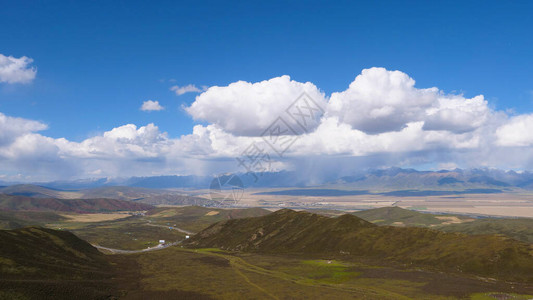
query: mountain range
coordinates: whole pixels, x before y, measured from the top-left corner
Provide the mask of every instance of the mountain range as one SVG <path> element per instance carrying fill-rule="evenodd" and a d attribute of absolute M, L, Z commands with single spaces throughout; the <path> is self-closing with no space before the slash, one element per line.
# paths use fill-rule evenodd
<path fill-rule="evenodd" d="M 320 186 L 324 185 L 335 186 L 345 186 L 360 189 L 427 189 L 431 188 L 450 189 L 499 188 L 505 189 L 516 188 L 533 190 L 533 173 L 525 171 L 524 172 L 508 171 L 496 169 L 463 169 L 432 171 L 421 171 L 412 169 L 392 168 L 382 169 L 354 170 L 351 175 L 326 178 L 319 180 L 310 180 L 307 175 L 296 171 L 265 172 L 256 178 L 249 174 L 237 173 L 243 187 L 252 188 Z M 63 191 L 98 188 L 102 187 L 123 186 L 140 188 L 161 189 L 208 189 L 215 176 L 177 175 L 164 176 L 117 178 L 104 178 L 33 183 L 40 186 Z M 17 184 L 21 182 L 0 182 L 0 186 L 5 186 Z"/>

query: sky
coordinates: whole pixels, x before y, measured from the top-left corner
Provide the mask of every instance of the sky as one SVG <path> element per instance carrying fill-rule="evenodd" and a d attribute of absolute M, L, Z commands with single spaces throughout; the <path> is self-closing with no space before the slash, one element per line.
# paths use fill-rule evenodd
<path fill-rule="evenodd" d="M 322 173 L 328 167 L 346 175 L 359 167 L 412 167 L 424 169 L 487 167 L 520 170 L 533 170 L 533 132 L 533 76 L 532 1 L 431 1 L 231 1 L 0 1 L 0 181 L 40 181 L 83 178 L 185 174 L 207 175 L 221 172 L 304 169 Z M 291 147 L 278 149 L 264 135 L 280 117 L 290 130 L 283 137 Z M 300 106 L 303 94 L 318 108 L 303 127 L 286 109 Z M 253 149 L 271 158 L 266 162 L 236 160 Z"/>

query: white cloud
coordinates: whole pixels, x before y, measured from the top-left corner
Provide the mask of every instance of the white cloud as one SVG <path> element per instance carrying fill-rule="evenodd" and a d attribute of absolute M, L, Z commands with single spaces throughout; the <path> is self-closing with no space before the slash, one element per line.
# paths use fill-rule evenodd
<path fill-rule="evenodd" d="M 164 107 L 160 105 L 158 101 L 146 100 L 148 101 L 144 101 L 140 109 L 143 111 L 159 111 L 164 110 Z"/>
<path fill-rule="evenodd" d="M 183 94 L 192 92 L 197 93 L 201 92 L 206 89 L 205 88 L 201 89 L 192 84 L 188 84 L 190 85 L 183 86 L 181 87 L 177 85 L 172 86 L 170 89 L 170 90 L 175 92 L 177 96 L 183 95 Z"/>
<path fill-rule="evenodd" d="M 460 95 L 453 95 L 449 96 L 440 96 L 438 99 L 438 104 L 436 107 L 426 110 L 424 130 L 446 130 L 458 133 L 462 133 L 472 131 L 484 125 L 491 115 L 491 111 L 488 106 L 487 102 L 482 95 L 477 96 L 471 99 L 467 99 Z"/>
<path fill-rule="evenodd" d="M 445 95 L 435 87 L 424 89 L 415 88 L 415 81 L 406 74 L 399 71 L 389 71 L 383 68 L 372 68 L 363 70 L 350 85 L 348 89 L 342 92 L 332 94 L 327 111 L 327 115 L 338 117 L 341 122 L 351 125 L 355 129 L 371 134 L 382 133 L 392 131 L 398 131 L 406 127 L 408 123 L 423 121 L 425 130 L 444 130 L 459 133 L 471 131 L 483 125 L 490 113 L 487 103 L 481 95 L 468 100 L 460 95 Z"/>
<path fill-rule="evenodd" d="M 309 82 L 303 83 L 291 80 L 289 76 L 283 76 L 256 83 L 239 81 L 223 87 L 214 86 L 198 96 L 194 102 L 185 110 L 196 120 L 203 120 L 216 125 L 228 132 L 236 135 L 253 136 L 261 135 L 276 118 L 281 117 L 294 128 L 298 127 L 297 121 L 287 116 L 285 110 L 305 92 L 321 107 L 326 107 L 326 99 L 324 94 L 313 84 Z"/>
<path fill-rule="evenodd" d="M 399 71 L 389 71 L 383 68 L 372 68 L 363 70 L 350 85 L 348 89 L 342 92 L 332 94 L 328 108 L 328 115 L 338 117 L 341 122 L 351 125 L 355 129 L 361 130 L 368 133 L 380 133 L 390 131 L 398 131 L 405 127 L 407 123 L 422 120 L 425 110 L 433 106 L 436 101 L 436 96 L 438 92 L 437 88 L 423 89 L 414 88 L 415 81 L 406 74 Z"/>
<path fill-rule="evenodd" d="M 18 137 L 30 133 L 40 131 L 47 129 L 47 125 L 40 122 L 21 118 L 9 117 L 0 112 L 0 147 L 9 144 L 14 141 Z"/>
<path fill-rule="evenodd" d="M 113 129 L 95 137 L 89 138 L 79 143 L 71 142 L 65 140 L 61 140 L 57 142 L 62 150 L 62 154 L 72 157 L 108 159 L 113 158 L 126 158 L 130 159 L 145 158 L 152 158 L 160 156 L 171 143 L 168 138 L 166 133 L 161 133 L 158 127 L 153 124 L 149 124 L 138 128 L 133 124 L 128 124 Z"/>
<path fill-rule="evenodd" d="M 496 130 L 497 144 L 501 146 L 515 146 L 520 147 L 529 146 L 533 145 L 533 114 L 529 114 L 523 115 L 516 116 L 512 118 L 507 122 L 501 126 Z"/>
<path fill-rule="evenodd" d="M 225 171 L 243 170 L 235 160 L 252 143 L 269 152 L 279 168 L 293 164 L 306 165 L 323 164 L 327 167 L 329 159 L 336 162 L 330 169 L 351 169 L 353 160 L 359 157 L 358 164 L 365 165 L 362 160 L 376 161 L 376 165 L 429 164 L 448 168 L 489 166 L 533 168 L 533 151 L 523 151 L 533 144 L 533 114 L 511 117 L 505 112 L 492 110 L 482 95 L 467 99 L 462 95 L 447 95 L 437 88 L 421 89 L 415 88 L 413 79 L 403 72 L 374 68 L 363 71 L 344 92 L 332 94 L 329 100 L 314 84 L 297 82 L 286 75 L 255 83 L 241 81 L 222 87 L 212 87 L 198 96 L 186 110 L 194 119 L 206 121 L 207 125 L 195 125 L 191 133 L 173 139 L 154 124 L 139 127 L 133 124 L 123 125 L 79 142 L 47 137 L 38 132 L 48 128 L 42 122 L 6 116 L 0 113 L 0 173 L 29 175 L 49 179 L 97 176 L 137 176 L 175 173 L 188 174 L 211 174 L 214 169 Z M 296 121 L 288 117 L 286 110 L 304 91 L 327 112 L 307 133 L 300 132 L 297 140 L 287 151 L 283 158 L 278 157 L 259 135 L 280 115 L 292 126 L 297 127 Z M 149 100 L 148 108 L 160 107 L 159 102 Z"/>
<path fill-rule="evenodd" d="M 28 83 L 32 81 L 35 77 L 37 72 L 35 68 L 30 66 L 33 61 L 33 59 L 23 56 L 19 58 L 16 58 L 12 56 L 5 56 L 0 53 L 0 83 L 6 83 L 10 84 L 17 83 Z"/>

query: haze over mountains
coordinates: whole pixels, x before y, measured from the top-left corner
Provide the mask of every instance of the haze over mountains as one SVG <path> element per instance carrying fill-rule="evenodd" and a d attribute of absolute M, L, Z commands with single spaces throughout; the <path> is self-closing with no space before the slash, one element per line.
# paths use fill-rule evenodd
<path fill-rule="evenodd" d="M 355 170 L 352 175 L 335 177 L 330 176 L 322 179 L 310 179 L 308 175 L 297 171 L 266 172 L 259 175 L 257 179 L 249 174 L 237 174 L 245 187 L 255 188 L 272 187 L 299 187 L 329 185 L 338 185 L 347 186 L 357 189 L 426 189 L 433 188 L 458 190 L 476 188 L 496 188 L 500 189 L 517 188 L 533 190 L 533 173 L 527 171 L 523 172 L 507 171 L 496 169 L 464 169 L 432 171 L 420 171 L 412 169 L 392 168 L 385 169 Z M 157 189 L 207 189 L 215 176 L 175 175 L 167 176 L 136 177 L 126 178 L 104 178 L 64 181 L 42 182 L 34 183 L 51 189 L 74 190 L 102 187 L 121 186 Z M 21 184 L 21 182 L 0 182 L 0 186 L 7 186 L 15 184 Z"/>

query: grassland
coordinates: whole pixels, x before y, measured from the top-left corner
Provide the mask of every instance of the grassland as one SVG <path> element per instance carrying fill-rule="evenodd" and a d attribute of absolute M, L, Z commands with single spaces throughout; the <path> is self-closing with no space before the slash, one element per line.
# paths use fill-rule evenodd
<path fill-rule="evenodd" d="M 156 208 L 147 213 L 146 218 L 150 220 L 155 224 L 178 227 L 193 232 L 198 232 L 215 223 L 221 221 L 232 219 L 263 216 L 272 212 L 261 208 L 237 209 L 228 209 L 210 208 L 195 206 L 186 206 L 184 207 L 162 207 Z"/>
<path fill-rule="evenodd" d="M 0 229 L 12 229 L 24 227 L 33 225 L 42 226 L 49 223 L 58 222 L 62 222 L 67 220 L 66 218 L 60 215 L 53 212 L 24 211 L 0 211 Z"/>
<path fill-rule="evenodd" d="M 55 226 L 61 226 L 62 229 L 71 231 L 78 236 L 92 244 L 116 249 L 131 250 L 138 250 L 143 249 L 157 245 L 159 240 L 163 240 L 173 242 L 184 239 L 185 234 L 179 231 L 170 229 L 164 226 L 150 226 L 147 220 L 140 216 L 133 216 L 123 219 L 103 222 L 89 223 L 72 222 L 59 224 Z"/>
<path fill-rule="evenodd" d="M 363 219 L 378 225 L 406 226 L 427 227 L 446 232 L 457 232 L 472 235 L 502 235 L 527 243 L 533 244 L 533 218 L 480 218 L 476 219 L 468 216 L 454 215 L 443 215 L 427 213 L 404 209 L 397 207 L 384 207 L 381 208 L 365 210 L 353 213 L 355 215 Z M 324 215 L 328 216 L 328 211 L 324 211 Z M 330 216 L 334 213 L 329 213 Z M 333 211 L 335 213 L 339 212 Z"/>
<path fill-rule="evenodd" d="M 202 232 L 190 240 L 204 239 L 205 244 L 196 243 L 196 247 L 215 246 L 225 248 L 191 248 L 175 246 L 161 250 L 136 254 L 103 255 L 68 232 L 37 228 L 17 230 L 15 235 L 0 231 L 0 299 L 114 299 L 262 299 L 532 299 L 533 283 L 527 280 L 530 263 L 526 251 L 533 255 L 533 248 L 502 236 L 472 236 L 456 233 L 445 233 L 426 228 L 465 226 L 478 223 L 442 224 L 450 220 L 435 216 L 400 210 L 371 212 L 370 217 L 385 218 L 390 225 L 402 218 L 406 226 L 420 226 L 403 228 L 376 225 L 353 216 L 344 216 L 332 218 L 301 212 L 283 210 L 273 214 L 261 209 L 242 209 L 232 210 L 197 207 L 159 207 L 145 214 L 107 221 L 84 222 L 52 213 L 30 212 L 17 212 L 17 220 L 34 218 L 44 223 L 70 231 L 91 243 L 118 249 L 143 249 L 155 245 L 160 238 L 169 241 L 183 240 L 185 234 L 176 228 Z M 508 224 L 510 231 L 514 231 L 527 223 Z"/>
<path fill-rule="evenodd" d="M 129 212 L 124 212 L 120 213 L 109 213 L 103 214 L 105 213 L 83 214 L 59 214 L 66 218 L 66 222 L 74 222 L 89 223 L 109 221 L 127 218 L 131 216 Z"/>
<path fill-rule="evenodd" d="M 229 220 L 209 227 L 187 241 L 188 245 L 196 247 L 215 247 L 236 251 L 276 254 L 326 254 L 333 258 L 349 259 L 355 257 L 373 258 L 453 273 L 465 273 L 489 277 L 533 283 L 533 246 L 506 237 L 493 235 L 474 236 L 457 233 L 445 233 L 427 228 L 413 227 L 402 228 L 389 226 L 378 226 L 348 214 L 335 218 L 330 218 L 313 214 L 288 210 L 282 210 L 263 217 Z"/>
<path fill-rule="evenodd" d="M 0 299 L 104 299 L 115 293 L 112 280 L 115 275 L 113 267 L 106 257 L 88 244 L 71 233 L 36 227 L 6 231 L 0 230 L 0 292 Z"/>
<path fill-rule="evenodd" d="M 403 209 L 399 207 L 385 207 L 366 210 L 352 213 L 356 216 L 373 223 L 379 225 L 407 226 L 430 227 L 440 225 L 446 225 L 454 223 L 465 223 L 474 221 L 474 218 L 458 215 L 438 215 L 426 213 L 423 213 L 411 210 Z"/>
<path fill-rule="evenodd" d="M 452 224 L 445 226 L 438 226 L 437 229 L 447 232 L 458 232 L 475 235 L 478 234 L 498 234 L 503 235 L 528 243 L 533 244 L 533 219 L 529 218 L 517 218 L 513 219 L 479 219 L 472 222 L 459 224 Z"/>
<path fill-rule="evenodd" d="M 192 206 L 190 207 L 164 207 L 156 208 L 143 215 L 130 216 L 122 213 L 102 214 L 67 214 L 71 218 L 48 224 L 51 228 L 71 231 L 77 235 L 93 244 L 110 248 L 126 250 L 138 250 L 155 246 L 162 240 L 173 242 L 181 240 L 190 232 L 197 232 L 218 221 L 231 219 L 267 215 L 269 211 L 261 209 L 217 209 Z M 114 219 L 106 221 L 106 218 Z"/>
<path fill-rule="evenodd" d="M 533 287 L 494 281 L 481 280 L 463 275 L 459 276 L 409 269 L 400 270 L 367 262 L 332 260 L 326 258 L 225 252 L 219 249 L 186 249 L 178 247 L 172 247 L 156 252 L 114 257 L 128 260 L 138 268 L 126 274 L 122 288 L 126 299 L 175 299 L 181 296 L 197 299 L 465 299 L 495 294 L 501 295 L 522 294 L 517 299 L 526 299 L 528 293 L 533 293 Z"/>

